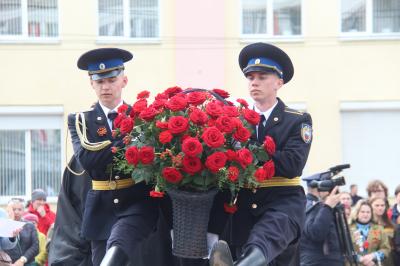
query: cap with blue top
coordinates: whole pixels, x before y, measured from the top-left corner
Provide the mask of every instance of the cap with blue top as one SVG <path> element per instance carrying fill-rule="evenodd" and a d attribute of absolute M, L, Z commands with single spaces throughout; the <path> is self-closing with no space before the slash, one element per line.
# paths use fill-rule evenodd
<path fill-rule="evenodd" d="M 274 73 L 278 75 L 285 83 L 289 82 L 293 76 L 294 70 L 293 65 L 290 58 L 284 51 L 277 47 L 273 45 L 259 42 L 248 45 L 242 49 L 239 55 L 239 64 L 242 71 L 245 75 L 251 72 L 257 72 Z"/>
<path fill-rule="evenodd" d="M 124 63 L 132 59 L 133 55 L 128 51 L 122 49 L 116 48 L 99 48 L 87 52 L 80 56 L 77 63 L 78 68 L 83 70 L 87 70 L 92 80 L 98 80 L 118 76 L 124 69 Z"/>

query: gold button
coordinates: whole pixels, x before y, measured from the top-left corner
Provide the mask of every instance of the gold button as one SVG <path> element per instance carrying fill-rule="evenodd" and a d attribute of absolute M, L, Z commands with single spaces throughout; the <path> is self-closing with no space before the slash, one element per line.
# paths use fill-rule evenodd
<path fill-rule="evenodd" d="M 119 199 L 114 199 L 113 203 L 114 202 L 116 204 L 120 203 L 119 202 Z"/>
<path fill-rule="evenodd" d="M 254 203 L 250 206 L 254 209 L 258 208 L 257 207 L 257 204 Z"/>
<path fill-rule="evenodd" d="M 115 176 L 116 181 L 117 180 L 121 178 L 119 176 Z"/>
<path fill-rule="evenodd" d="M 117 184 L 116 181 L 109 181 L 109 187 L 111 190 L 115 190 L 117 188 Z"/>
<path fill-rule="evenodd" d="M 274 119 L 273 119 L 275 122 L 279 120 L 279 118 L 278 117 L 274 117 Z"/>
<path fill-rule="evenodd" d="M 257 191 L 258 190 L 254 188 L 253 190 L 252 188 L 252 193 L 254 193 L 254 195 Z"/>

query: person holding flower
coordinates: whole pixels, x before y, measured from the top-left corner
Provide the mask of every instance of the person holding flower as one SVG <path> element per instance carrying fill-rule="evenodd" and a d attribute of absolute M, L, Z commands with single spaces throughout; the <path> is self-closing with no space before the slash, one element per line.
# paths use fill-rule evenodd
<path fill-rule="evenodd" d="M 373 221 L 373 210 L 371 204 L 366 200 L 359 200 L 354 209 L 352 216 L 352 221 L 350 226 L 350 230 L 352 235 L 354 249 L 358 254 L 359 263 L 366 266 L 378 265 L 382 265 L 387 258 L 390 251 L 390 246 L 388 238 L 384 231 L 384 228 Z"/>
<path fill-rule="evenodd" d="M 280 88 L 291 80 L 294 71 L 292 63 L 288 55 L 279 48 L 273 45 L 264 43 L 254 43 L 243 48 L 239 55 L 239 65 L 248 82 L 248 92 L 255 103 L 252 109 L 260 114 L 260 120 L 253 135 L 253 142 L 260 144 L 266 143 L 267 149 L 274 150 L 271 161 L 255 172 L 255 177 L 259 183 L 258 188 L 240 190 L 236 201 L 237 211 L 233 214 L 232 221 L 230 250 L 226 242 L 220 241 L 215 245 L 210 260 L 210 265 L 224 265 L 257 266 L 266 265 L 272 262 L 276 265 L 298 265 L 298 243 L 305 220 L 305 211 L 306 201 L 305 194 L 299 179 L 307 160 L 312 140 L 312 123 L 311 116 L 307 113 L 288 108 L 281 99 L 277 97 L 277 93 Z M 242 105 L 247 105 L 246 101 L 242 100 Z M 272 173 L 272 178 L 266 178 Z"/>
<path fill-rule="evenodd" d="M 142 182 L 135 183 L 129 175 L 114 168 L 112 164 L 113 160 L 112 148 L 124 146 L 124 142 L 121 138 L 115 137 L 112 131 L 116 123 L 117 112 L 123 110 L 127 111 L 131 108 L 122 101 L 122 91 L 129 81 L 124 72 L 124 63 L 132 59 L 132 54 L 128 51 L 116 48 L 99 48 L 84 53 L 77 62 L 78 68 L 89 71 L 90 83 L 97 96 L 98 100 L 93 109 L 89 111 L 68 115 L 68 125 L 74 150 L 74 155 L 85 171 L 91 178 L 92 186 L 87 195 L 83 214 L 81 232 L 83 237 L 91 241 L 93 265 L 126 265 L 129 260 L 133 261 L 132 252 L 143 239 L 147 237 L 154 228 L 157 218 L 157 206 L 148 195 L 151 188 Z M 123 121 L 119 121 L 122 125 L 121 129 L 128 130 L 134 126 L 130 117 L 126 117 Z"/>

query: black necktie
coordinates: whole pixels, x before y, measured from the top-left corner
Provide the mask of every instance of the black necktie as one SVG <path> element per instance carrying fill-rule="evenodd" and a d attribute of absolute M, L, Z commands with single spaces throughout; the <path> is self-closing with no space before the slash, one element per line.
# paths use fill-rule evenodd
<path fill-rule="evenodd" d="M 258 142 L 263 143 L 266 135 L 265 129 L 265 125 L 264 125 L 266 120 L 264 115 L 262 113 L 260 116 L 260 121 L 258 125 L 258 132 L 257 136 Z"/>
<path fill-rule="evenodd" d="M 114 120 L 118 115 L 118 113 L 114 111 L 110 111 L 107 116 L 109 120 L 110 119 L 111 120 L 112 128 L 113 130 L 114 128 Z"/>

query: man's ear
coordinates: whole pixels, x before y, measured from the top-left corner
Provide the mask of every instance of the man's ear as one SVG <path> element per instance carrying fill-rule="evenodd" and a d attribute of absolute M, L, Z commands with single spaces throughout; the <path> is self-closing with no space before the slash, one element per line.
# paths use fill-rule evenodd
<path fill-rule="evenodd" d="M 124 87 L 123 85 L 124 88 L 127 84 L 128 82 L 128 77 L 125 75 L 123 78 Z"/>

